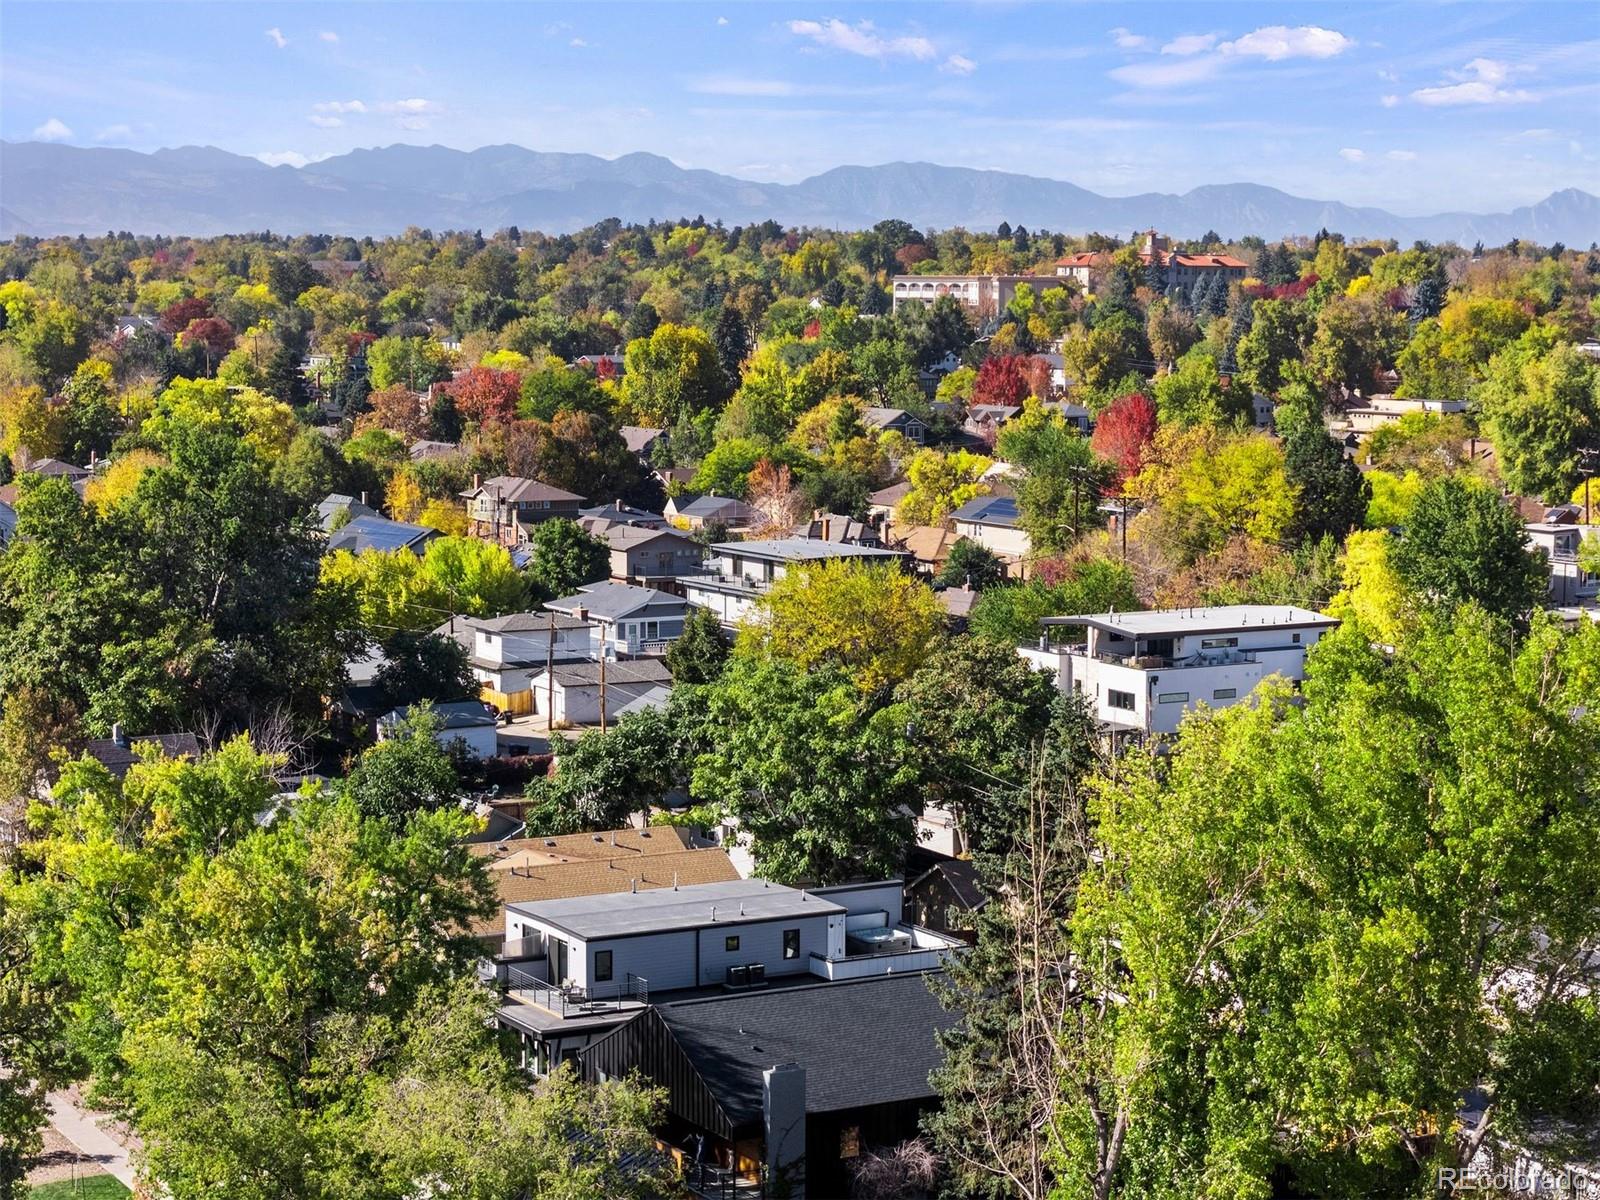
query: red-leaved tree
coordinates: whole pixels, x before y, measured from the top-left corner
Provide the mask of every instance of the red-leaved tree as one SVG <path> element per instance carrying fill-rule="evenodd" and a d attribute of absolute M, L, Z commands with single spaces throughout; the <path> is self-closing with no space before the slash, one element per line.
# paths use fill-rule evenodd
<path fill-rule="evenodd" d="M 199 345 L 205 354 L 207 375 L 212 371 L 214 363 L 231 350 L 235 343 L 235 334 L 231 324 L 219 317 L 205 316 L 192 320 L 183 331 L 181 337 L 184 345 Z"/>
<path fill-rule="evenodd" d="M 510 421 L 515 417 L 521 386 L 521 377 L 517 372 L 484 367 L 474 367 L 461 374 L 445 386 L 463 417 L 477 422 L 481 425 Z"/>
<path fill-rule="evenodd" d="M 212 311 L 208 300 L 197 297 L 191 297 L 176 302 L 163 310 L 158 319 L 158 324 L 162 331 L 170 335 L 175 335 L 187 329 L 193 321 L 208 317 Z"/>
<path fill-rule="evenodd" d="M 1141 470 L 1146 452 L 1154 437 L 1158 424 L 1157 409 L 1152 400 L 1140 392 L 1119 397 L 1101 413 L 1091 438 L 1091 447 L 1097 455 L 1115 466 L 1118 485 Z"/>
<path fill-rule="evenodd" d="M 1028 356 L 1016 355 L 999 355 L 984 359 L 973 387 L 971 404 L 1021 406 L 1030 393 L 1029 379 L 1025 366 Z"/>

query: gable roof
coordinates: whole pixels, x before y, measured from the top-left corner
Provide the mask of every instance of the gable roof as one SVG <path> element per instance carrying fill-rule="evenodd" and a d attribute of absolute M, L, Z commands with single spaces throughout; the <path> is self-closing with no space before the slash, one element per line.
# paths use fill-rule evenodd
<path fill-rule="evenodd" d="M 622 425 L 618 432 L 628 449 L 635 454 L 643 453 L 666 433 L 662 428 Z"/>
<path fill-rule="evenodd" d="M 973 498 L 952 513 L 952 520 L 1009 528 L 1018 528 L 1019 514 L 1015 498 L 1008 496 L 991 495 Z"/>
<path fill-rule="evenodd" d="M 581 502 L 583 497 L 537 480 L 511 476 L 495 476 L 462 493 L 463 497 L 473 497 L 483 494 L 488 494 L 505 503 L 518 504 L 541 502 Z"/>
<path fill-rule="evenodd" d="M 845 1111 L 883 1104 L 932 1098 L 929 1074 L 943 1059 L 935 1032 L 954 1026 L 958 1015 L 942 1008 L 924 973 L 911 972 L 659 1004 L 652 1012 L 690 1065 L 731 1131 L 759 1127 L 763 1121 L 763 1073 L 775 1064 L 795 1062 L 806 1071 L 806 1110 L 808 1114 Z M 626 1025 L 587 1051 L 586 1055 L 616 1039 L 625 1046 Z"/>
<path fill-rule="evenodd" d="M 393 521 L 378 515 L 362 515 L 355 518 L 331 534 L 326 548 L 330 551 L 347 550 L 357 554 L 369 551 L 393 551 L 406 548 L 420 555 L 424 543 L 440 536 L 439 531 L 428 527 Z"/>
<path fill-rule="evenodd" d="M 744 502 L 735 498 L 707 494 L 677 507 L 677 515 L 684 517 L 725 520 L 731 523 L 744 523 L 755 516 L 754 510 Z"/>
<path fill-rule="evenodd" d="M 460 448 L 458 443 L 442 441 L 426 440 L 419 440 L 410 447 L 408 453 L 410 459 L 415 462 L 449 456 L 458 453 Z"/>
<path fill-rule="evenodd" d="M 494 709 L 481 700 L 465 700 L 433 704 L 431 708 L 441 730 L 449 730 L 493 726 L 498 723 L 498 717 Z M 400 706 L 378 718 L 378 724 L 387 728 L 398 724 L 409 716 L 415 706 Z"/>
<path fill-rule="evenodd" d="M 202 752 L 196 734 L 186 732 L 147 735 L 129 738 L 116 734 L 111 738 L 90 740 L 84 746 L 84 753 L 97 760 L 119 779 L 124 778 L 131 766 L 141 760 L 134 748 L 144 745 L 157 745 L 163 758 L 198 758 Z"/>
<path fill-rule="evenodd" d="M 348 511 L 352 519 L 363 516 L 381 516 L 378 510 L 348 495 L 337 493 L 331 493 L 315 506 L 319 522 L 324 532 L 333 532 L 332 523 L 340 511 Z"/>
<path fill-rule="evenodd" d="M 92 473 L 86 468 L 49 457 L 33 460 L 22 468 L 22 472 L 48 476 L 59 476 L 74 480 L 86 479 Z"/>
<path fill-rule="evenodd" d="M 936 863 L 906 885 L 908 892 L 921 886 L 925 881 L 937 877 L 941 879 L 953 896 L 969 910 L 976 911 L 988 903 L 988 898 L 981 886 L 976 866 L 972 861 L 961 859 L 949 859 Z"/>
<path fill-rule="evenodd" d="M 607 662 L 606 677 L 608 685 L 642 684 L 646 685 L 663 684 L 670 686 L 673 678 L 663 659 L 642 658 L 621 662 Z M 555 682 L 563 687 L 585 688 L 598 685 L 600 677 L 600 662 L 586 660 L 576 663 L 556 665 L 553 671 Z M 535 680 L 544 680 L 548 672 L 540 671 Z"/>
<path fill-rule="evenodd" d="M 861 415 L 864 423 L 879 428 L 887 428 L 896 424 L 925 424 L 921 419 L 903 409 L 898 408 L 869 406 L 864 408 Z"/>
<path fill-rule="evenodd" d="M 876 507 L 892 507 L 896 505 L 910 493 L 912 486 L 908 480 L 885 487 L 870 494 L 868 498 L 869 505 Z"/>
<path fill-rule="evenodd" d="M 613 582 L 602 582 L 583 587 L 578 593 L 547 602 L 547 607 L 558 612 L 575 613 L 579 608 L 586 609 L 592 617 L 615 621 L 654 604 L 677 608 L 687 607 L 687 601 L 657 589 Z"/>
<path fill-rule="evenodd" d="M 642 526 L 615 524 L 592 534 L 603 539 L 613 551 L 634 549 L 664 538 L 672 540 L 682 548 L 696 547 L 692 539 L 680 532 L 671 528 L 657 529 Z"/>

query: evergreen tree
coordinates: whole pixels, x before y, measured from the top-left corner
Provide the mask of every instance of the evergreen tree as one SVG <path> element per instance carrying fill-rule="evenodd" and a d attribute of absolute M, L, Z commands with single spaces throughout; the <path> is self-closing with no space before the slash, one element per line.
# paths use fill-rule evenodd
<path fill-rule="evenodd" d="M 741 377 L 741 365 L 751 350 L 749 332 L 743 317 L 735 307 L 725 303 L 720 310 L 713 334 L 713 339 L 721 368 L 728 381 L 736 386 Z"/>
<path fill-rule="evenodd" d="M 997 229 L 997 238 L 1003 242 L 1012 238 L 1013 234 L 1012 228 L 1008 222 L 1002 221 Z"/>
<path fill-rule="evenodd" d="M 1443 306 L 1444 288 L 1437 276 L 1430 274 L 1422 279 L 1415 287 L 1408 311 L 1408 317 L 1413 327 L 1425 319 L 1437 317 Z"/>
<path fill-rule="evenodd" d="M 648 338 L 660 324 L 660 317 L 655 307 L 647 301 L 641 300 L 635 307 L 626 324 L 624 334 L 627 341 L 632 341 L 641 338 Z"/>
<path fill-rule="evenodd" d="M 665 660 L 675 684 L 704 684 L 714 682 L 721 674 L 731 650 L 715 616 L 707 609 L 694 607 L 685 619 L 683 632 L 668 647 Z"/>
<path fill-rule="evenodd" d="M 1372 490 L 1356 464 L 1345 454 L 1343 444 L 1328 433 L 1319 416 L 1297 419 L 1283 441 L 1286 477 L 1299 489 L 1291 535 L 1298 540 L 1316 540 L 1326 534 L 1341 540 L 1363 521 Z"/>
<path fill-rule="evenodd" d="M 286 346 L 278 349 L 271 355 L 267 364 L 262 389 L 275 398 L 295 408 L 302 408 L 310 403 L 311 398 L 305 377 L 300 368 L 299 356 Z"/>

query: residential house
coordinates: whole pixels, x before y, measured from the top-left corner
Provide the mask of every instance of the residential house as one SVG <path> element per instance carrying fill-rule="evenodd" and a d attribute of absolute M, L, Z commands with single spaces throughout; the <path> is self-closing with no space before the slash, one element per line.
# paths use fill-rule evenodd
<path fill-rule="evenodd" d="M 729 993 L 657 1004 L 583 1049 L 577 1057 L 583 1077 L 593 1083 L 639 1075 L 665 1089 L 667 1117 L 661 1131 L 684 1145 L 686 1161 L 702 1153 L 725 1194 L 853 1195 L 851 1164 L 865 1153 L 893 1147 L 919 1134 L 922 1115 L 939 1102 L 928 1076 L 943 1060 L 937 1034 L 954 1026 L 959 1015 L 944 1008 L 919 970 L 847 981 Z"/>
<path fill-rule="evenodd" d="M 591 632 L 586 621 L 553 612 L 522 612 L 491 618 L 452 618 L 443 628 L 466 649 L 470 668 L 481 689 L 481 698 L 499 711 L 522 715 L 533 711 L 532 679 L 550 665 L 582 660 L 590 655 Z"/>
<path fill-rule="evenodd" d="M 1402 416 L 1414 413 L 1428 413 L 1438 415 L 1465 413 L 1467 407 L 1465 400 L 1437 400 L 1421 398 L 1404 398 L 1386 394 L 1375 394 L 1364 399 L 1357 393 L 1351 403 L 1341 407 L 1331 407 L 1325 421 L 1332 432 L 1366 434 L 1384 425 L 1399 421 Z"/>
<path fill-rule="evenodd" d="M 21 469 L 22 472 L 48 477 L 61 477 L 75 483 L 88 479 L 92 473 L 91 469 L 73 464 L 55 458 L 45 457 L 28 461 Z"/>
<path fill-rule="evenodd" d="M 1190 289 L 1203 278 L 1216 277 L 1228 282 L 1245 279 L 1249 264 L 1230 255 L 1206 253 L 1190 254 L 1171 250 L 1169 239 L 1152 229 L 1141 235 L 1144 243 L 1139 256 L 1147 274 L 1153 265 L 1162 272 L 1163 286 Z M 1080 252 L 1057 260 L 1056 276 L 1072 279 L 1087 289 L 1095 285 L 1097 278 L 1111 263 L 1112 255 L 1107 252 Z"/>
<path fill-rule="evenodd" d="M 124 778 L 131 767 L 142 759 L 140 747 L 154 747 L 160 758 L 174 759 L 185 758 L 195 759 L 200 757 L 202 749 L 197 736 L 190 732 L 144 735 L 129 737 L 120 724 L 113 724 L 110 738 L 90 740 L 84 744 L 82 752 L 97 761 L 118 779 Z"/>
<path fill-rule="evenodd" d="M 665 443 L 668 438 L 667 430 L 661 428 L 627 425 L 623 425 L 618 431 L 628 449 L 642 459 L 648 461 L 656 445 Z"/>
<path fill-rule="evenodd" d="M 1600 525 L 1539 523 L 1529 523 L 1526 528 L 1530 543 L 1544 552 L 1550 570 L 1549 603 L 1552 608 L 1581 607 L 1600 603 L 1600 575 L 1590 574 L 1579 566 L 1577 558 L 1580 545 L 1587 536 L 1600 537 Z"/>
<path fill-rule="evenodd" d="M 460 452 L 460 445 L 454 442 L 431 440 L 420 440 L 409 446 L 408 455 L 412 462 L 430 461 L 457 456 Z"/>
<path fill-rule="evenodd" d="M 339 493 L 331 493 L 316 505 L 316 512 L 319 525 L 325 533 L 333 533 L 335 524 L 344 520 L 343 514 L 347 514 L 350 519 L 358 517 L 382 517 L 381 513 L 367 504 L 367 495 L 364 491 L 358 500 L 354 497 Z"/>
<path fill-rule="evenodd" d="M 1304 677 L 1305 652 L 1339 621 L 1320 613 L 1290 605 L 1235 605 L 1145 612 L 1085 614 L 1044 618 L 1043 626 L 1087 628 L 1086 641 L 1055 646 L 1042 636 L 1038 647 L 1024 646 L 1018 652 L 1034 665 L 1051 672 L 1061 692 L 1075 691 L 1089 700 L 1100 722 L 1114 733 L 1173 734 L 1185 714 L 1201 704 L 1220 709 L 1244 700 L 1262 679 L 1275 674 L 1297 682 Z"/>
<path fill-rule="evenodd" d="M 440 745 L 448 749 L 459 747 L 464 753 L 479 759 L 493 757 L 497 750 L 496 735 L 498 716 L 492 707 L 479 699 L 432 704 L 430 709 L 437 723 L 433 735 Z M 414 706 L 401 706 L 381 716 L 377 723 L 378 741 L 384 741 L 394 737 L 398 727 L 410 717 Z"/>
<path fill-rule="evenodd" d="M 621 378 L 624 373 L 625 359 L 622 353 L 586 354 L 577 356 L 569 365 L 574 368 L 588 369 L 602 379 L 610 379 Z"/>
<path fill-rule="evenodd" d="M 1002 427 L 1022 414 L 1023 410 L 1021 406 L 990 404 L 975 404 L 968 406 L 962 427 L 964 431 L 992 445 Z"/>
<path fill-rule="evenodd" d="M 863 424 L 871 429 L 901 433 L 909 440 L 920 445 L 926 442 L 929 430 L 927 424 L 919 418 L 903 409 L 886 407 L 865 407 L 861 415 Z"/>
<path fill-rule="evenodd" d="M 676 530 L 618 525 L 594 533 L 606 542 L 610 550 L 611 574 L 614 579 L 636 581 L 663 588 L 682 576 L 701 572 L 704 562 L 704 549 L 696 542 Z"/>
<path fill-rule="evenodd" d="M 957 534 L 985 546 L 1011 564 L 1021 564 L 1031 552 L 1031 537 L 1020 525 L 1020 515 L 1014 496 L 988 495 L 973 498 L 951 514 Z"/>
<path fill-rule="evenodd" d="M 666 508 L 666 515 L 691 530 L 699 530 L 713 524 L 720 524 L 731 531 L 748 530 L 762 521 L 761 515 L 749 505 L 738 499 L 707 494 L 693 499 L 681 498 L 669 498 Z"/>
<path fill-rule="evenodd" d="M 919 573 L 930 576 L 938 574 L 945 564 L 953 547 L 961 535 L 947 525 L 931 526 L 896 525 L 889 528 L 889 547 L 905 552 Z"/>
<path fill-rule="evenodd" d="M 940 589 L 935 594 L 946 614 L 946 622 L 952 630 L 958 632 L 966 630 L 969 619 L 981 593 L 971 587 L 970 581 L 963 581 L 960 586 L 951 586 Z"/>
<path fill-rule="evenodd" d="M 461 494 L 466 502 L 469 532 L 473 536 L 510 546 L 527 541 L 532 527 L 541 522 L 558 518 L 578 520 L 583 497 L 535 480 L 511 476 L 498 476 L 486 480 L 474 479 L 474 486 Z"/>
<path fill-rule="evenodd" d="M 588 623 L 592 638 L 588 656 L 597 660 L 603 657 L 615 658 L 664 653 L 668 644 L 682 633 L 690 602 L 685 599 L 654 588 L 608 581 L 587 585 L 572 595 L 551 601 L 545 606 L 551 610 Z"/>
<path fill-rule="evenodd" d="M 1061 286 L 1059 278 L 1051 276 L 990 274 L 986 275 L 895 275 L 892 280 L 892 304 L 895 311 L 909 303 L 931 306 L 939 297 L 950 295 L 980 318 L 993 318 L 1005 309 L 1016 296 L 1018 288 L 1025 285 L 1031 287 L 1036 297 L 1048 289 Z"/>
<path fill-rule="evenodd" d="M 1092 432 L 1094 423 L 1090 410 L 1084 406 L 1066 401 L 1045 401 L 1040 406 L 1043 411 L 1056 413 L 1060 415 L 1066 423 L 1076 427 L 1080 432 L 1087 434 Z"/>
<path fill-rule="evenodd" d="M 343 550 L 358 554 L 373 551 L 391 552 L 405 549 L 420 557 L 424 552 L 427 544 L 442 535 L 434 528 L 390 520 L 378 515 L 362 515 L 355 517 L 329 535 L 326 550 L 330 553 Z"/>
<path fill-rule="evenodd" d="M 713 544 L 709 569 L 701 575 L 681 577 L 684 593 L 689 602 L 711 610 L 726 627 L 736 626 L 761 594 L 792 568 L 833 560 L 856 559 L 901 563 L 906 556 L 899 552 L 881 548 L 799 538 L 784 538 Z"/>
<path fill-rule="evenodd" d="M 619 499 L 611 504 L 582 508 L 577 521 L 586 531 L 598 536 L 605 529 L 621 525 L 653 529 L 670 528 L 670 523 L 664 514 L 627 505 Z"/>
<path fill-rule="evenodd" d="M 505 905 L 504 951 L 500 957 L 509 994 L 499 1024 L 522 1032 L 526 1066 L 540 1074 L 660 997 L 765 987 L 783 981 L 835 980 L 939 967 L 954 947 L 952 941 L 905 924 L 900 880 L 802 891 L 756 878 L 625 891 Z"/>
<path fill-rule="evenodd" d="M 533 711 L 557 726 L 606 725 L 624 707 L 659 688 L 671 686 L 672 676 L 662 658 L 645 657 L 626 661 L 585 661 L 554 666 L 553 670 L 538 672 L 532 681 Z"/>
<path fill-rule="evenodd" d="M 10 542 L 15 535 L 17 520 L 17 515 L 14 507 L 9 503 L 0 500 L 0 549 Z"/>
<path fill-rule="evenodd" d="M 906 480 L 871 493 L 868 498 L 868 518 L 881 526 L 892 519 L 898 505 L 912 491 L 912 485 Z"/>
<path fill-rule="evenodd" d="M 836 513 L 818 512 L 789 532 L 788 537 L 816 540 L 871 547 L 881 547 L 883 542 L 877 528 L 870 524 Z"/>
<path fill-rule="evenodd" d="M 483 859 L 502 905 L 732 881 L 740 878 L 725 850 L 697 842 L 688 830 L 671 826 L 646 826 L 593 833 L 511 838 L 471 845 L 471 853 Z M 470 929 L 494 951 L 503 980 L 506 964 L 519 958 L 521 947 L 505 945 L 505 912 L 497 910 L 490 918 L 474 918 Z"/>

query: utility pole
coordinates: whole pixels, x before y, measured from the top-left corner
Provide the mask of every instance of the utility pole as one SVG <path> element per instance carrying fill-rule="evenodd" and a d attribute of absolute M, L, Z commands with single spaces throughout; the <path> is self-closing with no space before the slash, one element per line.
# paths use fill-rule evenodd
<path fill-rule="evenodd" d="M 548 634 L 546 667 L 547 679 L 547 741 L 549 740 L 548 732 L 553 726 L 553 695 L 554 691 L 553 660 L 555 641 L 554 613 L 551 612 L 548 619 Z"/>
<path fill-rule="evenodd" d="M 605 733 L 607 724 L 606 719 L 607 692 L 606 687 L 606 659 L 604 641 L 604 628 L 602 624 L 602 636 L 599 669 L 600 732 Z"/>

